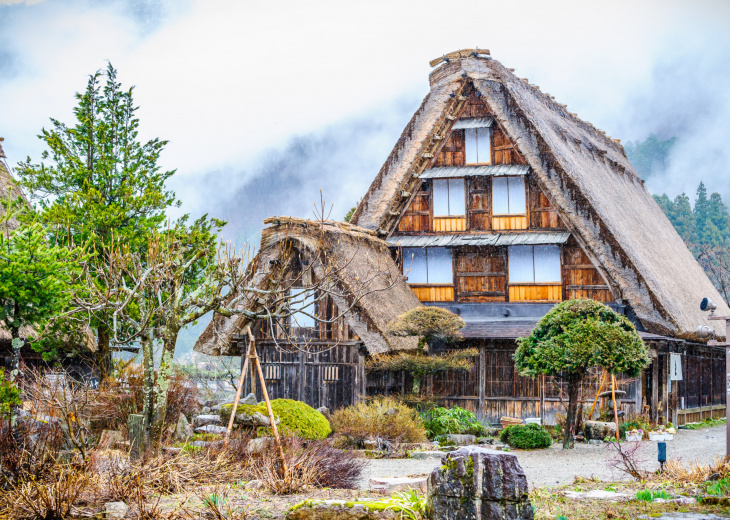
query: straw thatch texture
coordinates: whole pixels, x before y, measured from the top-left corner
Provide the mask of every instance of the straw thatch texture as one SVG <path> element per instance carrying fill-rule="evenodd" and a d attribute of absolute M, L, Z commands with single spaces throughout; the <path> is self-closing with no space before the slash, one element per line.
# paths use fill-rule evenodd
<path fill-rule="evenodd" d="M 314 265 L 314 275 L 321 280 L 326 272 L 333 273 L 333 280 L 327 280 L 339 288 L 339 292 L 357 293 L 364 280 L 371 281 L 368 291 L 345 316 L 348 324 L 372 354 L 393 350 L 416 349 L 416 338 L 402 338 L 388 335 L 385 331 L 387 324 L 401 314 L 422 304 L 402 279 L 400 270 L 391 257 L 386 243 L 374 236 L 374 232 L 342 222 L 305 220 L 286 217 L 274 217 L 263 221 L 270 226 L 263 229 L 259 252 L 249 266 L 246 284 L 259 288 L 271 288 L 284 277 L 295 256 L 324 258 L 324 264 Z M 228 319 L 216 314 L 196 343 L 194 350 L 210 355 L 240 355 L 235 346 L 235 336 L 244 333 L 246 326 L 253 322 L 238 314 Z M 242 305 L 250 311 L 259 311 L 261 304 L 258 299 L 249 298 Z M 340 310 L 349 307 L 348 302 L 334 300 Z"/>
<path fill-rule="evenodd" d="M 25 201 L 25 196 L 14 180 L 6 167 L 4 160 L 5 156 L 3 152 L 1 144 L 0 145 L 0 200 L 7 201 L 9 196 L 13 199 L 21 198 Z M 17 229 L 20 225 L 15 219 L 11 219 L 3 228 L 4 231 Z M 4 215 L 4 207 L 0 206 L 0 215 Z"/>
<path fill-rule="evenodd" d="M 397 190 L 405 181 L 404 174 L 429 135 L 429 124 L 444 112 L 444 93 L 454 90 L 465 81 L 470 81 L 490 108 L 499 124 L 507 131 L 532 169 L 537 182 L 588 255 L 610 284 L 617 298 L 629 304 L 647 331 L 694 340 L 697 326 L 704 323 L 724 335 L 724 329 L 699 310 L 699 301 L 706 295 L 718 303 L 718 314 L 730 314 L 730 310 L 645 187 L 626 157 L 623 147 L 588 123 L 581 120 L 533 86 L 518 78 L 498 62 L 488 58 L 469 57 L 450 61 L 433 71 L 430 77 L 431 91 L 398 142 L 393 152 L 354 214 L 352 223 L 372 229 L 379 229 L 397 204 Z"/>

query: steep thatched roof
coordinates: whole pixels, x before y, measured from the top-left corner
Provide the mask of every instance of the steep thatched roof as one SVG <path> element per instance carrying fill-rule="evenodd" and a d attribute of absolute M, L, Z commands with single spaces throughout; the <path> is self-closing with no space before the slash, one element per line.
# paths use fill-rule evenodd
<path fill-rule="evenodd" d="M 629 162 L 621 145 L 572 113 L 536 87 L 518 78 L 500 63 L 480 53 L 463 52 L 438 66 L 430 75 L 431 90 L 407 127 L 352 217 L 352 222 L 385 236 L 393 231 L 393 216 L 402 212 L 419 174 L 436 155 L 444 135 L 453 125 L 455 109 L 474 88 L 491 110 L 496 120 L 508 133 L 531 168 L 536 181 L 588 255 L 610 284 L 618 297 L 628 303 L 649 332 L 696 340 L 695 331 L 699 324 L 709 325 L 723 335 L 725 330 L 699 310 L 699 301 L 706 295 L 718 303 L 718 313 L 730 315 L 730 310 L 645 187 Z"/>
<path fill-rule="evenodd" d="M 363 281 L 368 280 L 370 285 L 368 291 L 345 316 L 348 324 L 371 353 L 417 348 L 416 338 L 404 338 L 387 335 L 385 331 L 387 324 L 401 314 L 422 304 L 402 279 L 400 270 L 391 257 L 387 244 L 370 231 L 343 222 L 306 220 L 287 217 L 272 217 L 263 222 L 269 226 L 263 229 L 260 249 L 250 265 L 246 283 L 257 288 L 270 287 L 279 267 L 285 270 L 288 262 L 283 256 L 291 252 L 306 258 L 315 255 L 325 259 L 326 266 L 313 267 L 315 276 L 327 270 L 335 279 L 330 281 L 351 294 L 359 292 Z M 234 342 L 236 336 L 243 333 L 250 320 L 238 314 L 228 319 L 216 314 L 196 343 L 194 350 L 211 355 L 238 355 Z M 242 305 L 249 310 L 256 310 L 262 304 L 258 299 L 250 298 Z M 344 301 L 335 300 L 335 304 L 343 310 L 350 306 Z M 316 255 L 321 249 L 325 255 Z"/>
<path fill-rule="evenodd" d="M 17 185 L 14 179 L 13 179 L 5 162 L 6 157 L 2 148 L 2 144 L 3 138 L 0 137 L 0 200 L 4 201 L 8 200 L 9 194 L 14 199 L 19 197 L 26 200 L 22 191 Z M 4 230 L 10 229 L 11 231 L 15 229 L 19 226 L 18 222 L 14 219 L 12 219 L 7 224 Z M 4 208 L 0 205 L 0 215 L 4 214 Z"/>

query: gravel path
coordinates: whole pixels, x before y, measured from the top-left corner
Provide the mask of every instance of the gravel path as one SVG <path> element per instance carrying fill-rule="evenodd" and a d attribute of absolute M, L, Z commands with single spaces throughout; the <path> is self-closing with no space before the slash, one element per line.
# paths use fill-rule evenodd
<path fill-rule="evenodd" d="M 596 476 L 604 480 L 614 480 L 621 479 L 623 475 L 612 472 L 605 462 L 609 452 L 606 444 L 597 446 L 584 444 L 577 444 L 574 450 L 563 450 L 559 444 L 555 444 L 548 449 L 531 451 L 511 451 L 516 455 L 526 474 L 529 484 L 539 486 L 572 483 L 576 476 Z M 703 463 L 709 463 L 725 454 L 725 425 L 715 427 L 693 430 L 679 430 L 675 436 L 674 440 L 667 443 L 667 454 L 669 459 L 680 459 L 684 461 L 697 461 Z M 391 477 L 428 474 L 441 463 L 438 459 L 421 460 L 409 459 L 376 459 L 368 461 L 368 466 L 363 473 L 361 487 L 367 488 L 369 479 L 375 477 Z M 653 469 L 659 466 L 656 460 L 657 451 L 655 443 L 644 441 L 644 458 L 652 463 L 648 465 Z"/>

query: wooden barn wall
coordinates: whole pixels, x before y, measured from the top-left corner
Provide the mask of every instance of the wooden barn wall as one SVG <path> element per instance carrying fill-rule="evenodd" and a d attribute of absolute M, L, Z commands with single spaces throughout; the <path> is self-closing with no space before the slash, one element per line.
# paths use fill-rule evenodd
<path fill-rule="evenodd" d="M 506 259 L 506 249 L 493 247 L 466 247 L 454 251 L 456 291 L 455 296 L 457 302 L 495 302 L 506 301 L 506 278 L 507 274 Z"/>
<path fill-rule="evenodd" d="M 565 412 L 561 400 L 567 401 L 567 387 L 557 377 L 525 378 L 516 373 L 513 358 L 515 343 L 510 341 L 470 341 L 469 346 L 477 346 L 481 354 L 473 359 L 474 365 L 470 371 L 447 372 L 426 377 L 421 386 L 421 396 L 432 398 L 443 407 L 458 406 L 474 412 L 483 421 L 498 425 L 502 416 L 525 418 L 530 417 L 542 417 L 545 424 L 555 424 L 556 414 Z M 618 387 L 627 393 L 620 399 L 620 408 L 629 417 L 639 414 L 650 414 L 654 420 L 671 421 L 677 425 L 723 416 L 725 408 L 724 383 L 724 354 L 722 350 L 699 345 L 690 346 L 680 342 L 671 344 L 650 342 L 649 346 L 655 357 L 651 365 L 637 379 L 622 375 L 617 375 Z M 367 395 L 392 395 L 411 392 L 412 378 L 404 372 L 369 372 L 367 378 Z M 668 384 L 667 376 L 671 349 L 677 350 L 677 345 L 684 345 L 679 352 L 682 356 L 683 381 Z M 596 371 L 584 384 L 582 391 L 586 406 L 591 405 L 600 384 L 600 372 Z M 605 400 L 598 405 L 605 407 L 609 403 Z M 436 347 L 435 352 L 444 351 Z"/>
<path fill-rule="evenodd" d="M 267 391 L 271 399 L 283 398 L 302 401 L 315 408 L 324 406 L 333 410 L 351 405 L 359 401 L 364 395 L 365 390 L 364 371 L 364 357 L 360 352 L 362 343 L 356 342 L 333 344 L 326 342 L 312 342 L 300 345 L 301 349 L 309 349 L 315 353 L 278 348 L 273 342 L 257 341 L 256 345 L 266 382 Z M 250 373 L 244 380 L 244 393 L 252 391 Z M 258 400 L 264 400 L 257 378 L 255 392 Z"/>
<path fill-rule="evenodd" d="M 611 291 L 603 278 L 573 237 L 569 241 L 563 248 L 563 299 L 571 299 L 588 298 L 603 302 L 610 302 L 614 300 Z"/>

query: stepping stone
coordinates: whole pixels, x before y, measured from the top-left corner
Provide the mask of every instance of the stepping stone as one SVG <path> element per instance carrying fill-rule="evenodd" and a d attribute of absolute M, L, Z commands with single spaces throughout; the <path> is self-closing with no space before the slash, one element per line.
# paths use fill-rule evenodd
<path fill-rule="evenodd" d="M 370 478 L 369 485 L 371 490 L 382 491 L 390 493 L 398 491 L 406 491 L 410 489 L 420 490 L 425 493 L 427 490 L 427 477 L 397 477 L 375 478 Z"/>
<path fill-rule="evenodd" d="M 291 507 L 286 517 L 289 520 L 401 520 L 401 511 L 390 504 L 390 499 L 381 501 L 373 500 L 350 501 L 340 500 L 317 500 L 309 499 Z"/>
<path fill-rule="evenodd" d="M 614 492 L 602 490 L 593 490 L 585 493 L 581 492 L 565 491 L 565 496 L 574 499 L 595 499 L 612 501 L 617 500 L 623 500 L 628 498 L 628 494 L 624 493 Z"/>
<path fill-rule="evenodd" d="M 195 433 L 204 433 L 225 434 L 228 428 L 211 424 L 207 424 L 209 425 L 202 426 L 195 429 Z"/>
<path fill-rule="evenodd" d="M 409 458 L 414 459 L 421 459 L 425 460 L 430 459 L 440 459 L 446 455 L 446 451 L 415 451 L 410 453 Z"/>

